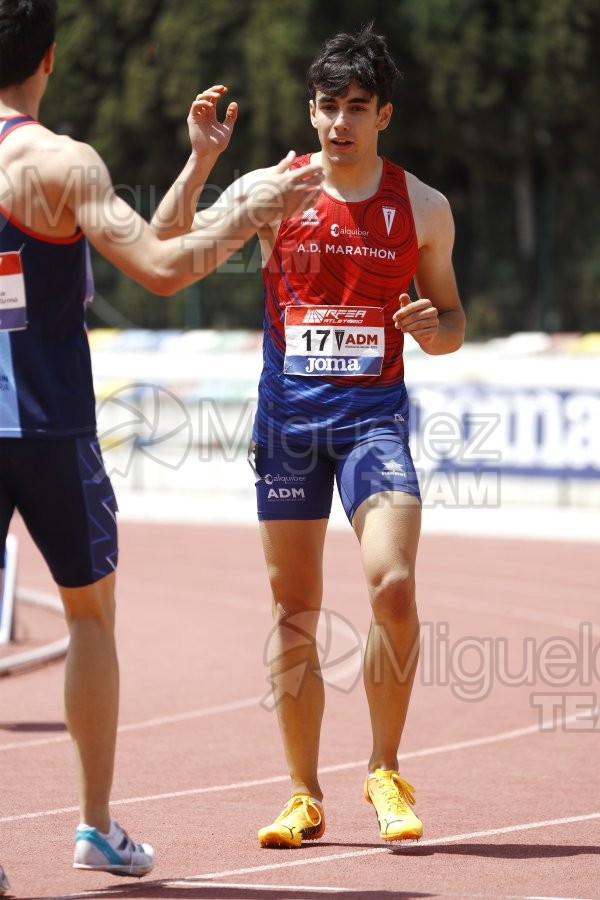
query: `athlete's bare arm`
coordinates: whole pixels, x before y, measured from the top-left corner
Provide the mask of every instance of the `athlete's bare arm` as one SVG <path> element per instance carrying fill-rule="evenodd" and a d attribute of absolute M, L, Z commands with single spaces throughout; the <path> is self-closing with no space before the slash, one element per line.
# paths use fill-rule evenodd
<path fill-rule="evenodd" d="M 195 214 L 193 222 L 193 230 L 204 229 L 207 225 L 215 222 L 220 217 L 233 211 L 244 196 L 257 203 L 260 209 L 264 211 L 262 223 L 257 221 L 256 229 L 262 244 L 266 241 L 267 246 L 271 247 L 275 240 L 280 222 L 312 204 L 321 189 L 321 172 L 320 163 L 289 170 L 289 177 L 296 182 L 299 192 L 305 191 L 299 200 L 299 194 L 286 195 L 273 189 L 272 178 L 287 169 L 295 159 L 295 153 L 291 151 L 277 166 L 258 169 L 245 174 L 229 186 L 212 206 Z M 316 168 L 317 176 L 312 174 Z"/>
<path fill-rule="evenodd" d="M 122 271 L 156 294 L 169 295 L 211 272 L 242 246 L 257 230 L 275 217 L 278 209 L 298 208 L 304 203 L 307 191 L 321 184 L 321 171 L 317 165 L 289 172 L 290 158 L 261 174 L 259 191 L 254 184 L 248 191 L 241 182 L 231 196 L 231 202 L 214 217 L 201 222 L 189 234 L 164 240 L 115 192 L 108 170 L 98 153 L 90 146 L 53 133 L 37 124 L 18 130 L 2 147 L 0 201 L 7 211 L 29 228 L 52 239 L 70 237 L 80 227 L 96 249 Z"/>
<path fill-rule="evenodd" d="M 162 200 L 149 223 L 157 235 L 164 240 L 179 235 L 212 227 L 224 216 L 232 215 L 235 221 L 235 210 L 245 198 L 261 210 L 261 217 L 257 217 L 254 230 L 261 233 L 272 224 L 275 228 L 283 218 L 290 216 L 309 203 L 320 183 L 321 163 L 315 163 L 289 173 L 289 180 L 296 188 L 285 194 L 275 187 L 273 179 L 285 173 L 296 156 L 292 151 L 276 166 L 251 171 L 232 183 L 209 208 L 196 214 L 197 202 L 209 171 L 219 155 L 228 145 L 237 115 L 237 103 L 229 103 L 223 122 L 218 121 L 217 103 L 227 90 L 223 85 L 215 85 L 197 96 L 187 120 L 191 147 L 191 155 L 181 174 Z"/>
<path fill-rule="evenodd" d="M 81 178 L 75 180 L 69 195 L 69 206 L 72 210 L 76 221 L 96 249 L 122 271 L 153 292 L 169 295 L 211 272 L 244 244 L 256 230 L 253 210 L 246 196 L 241 196 L 234 212 L 220 217 L 197 232 L 165 241 L 161 240 L 149 225 L 123 200 L 115 193 L 108 171 L 96 151 L 85 144 L 71 147 L 81 171 Z"/>
<path fill-rule="evenodd" d="M 191 149 L 190 156 L 184 168 L 157 208 L 150 223 L 159 237 L 165 239 L 184 234 L 191 229 L 199 198 L 208 176 L 219 156 L 229 144 L 237 117 L 238 107 L 236 102 L 229 102 L 223 121 L 219 121 L 217 110 L 218 101 L 228 92 L 224 85 L 215 85 L 197 95 L 191 107 L 187 120 Z"/>
<path fill-rule="evenodd" d="M 428 354 L 438 355 L 455 351 L 463 344 L 465 329 L 465 316 L 459 296 L 452 261 L 452 253 L 455 231 L 450 207 L 445 197 L 407 172 L 407 182 L 419 245 L 419 262 L 415 282 L 419 299 L 412 303 L 406 294 L 400 296 L 400 309 L 393 315 L 396 327 L 410 334 Z"/>

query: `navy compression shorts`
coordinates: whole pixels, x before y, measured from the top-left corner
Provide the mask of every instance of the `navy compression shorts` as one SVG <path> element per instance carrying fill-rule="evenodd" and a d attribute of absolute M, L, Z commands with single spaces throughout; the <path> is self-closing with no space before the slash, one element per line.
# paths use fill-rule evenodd
<path fill-rule="evenodd" d="M 97 438 L 52 439 L 0 438 L 0 566 L 3 565 L 6 537 L 13 513 L 18 510 L 34 541 L 40 550 L 56 583 L 64 587 L 81 587 L 95 582 L 115 570 L 118 556 L 116 515 L 117 507 L 111 483 L 105 471 Z"/>
<path fill-rule="evenodd" d="M 328 448 L 286 445 L 285 449 L 253 443 L 250 449 L 249 460 L 256 477 L 258 520 L 306 520 L 330 517 L 334 480 L 350 524 L 361 503 L 372 495 L 386 491 L 397 491 L 411 494 L 421 501 L 418 480 L 407 442 L 396 431 L 363 438 L 347 446 Z"/>

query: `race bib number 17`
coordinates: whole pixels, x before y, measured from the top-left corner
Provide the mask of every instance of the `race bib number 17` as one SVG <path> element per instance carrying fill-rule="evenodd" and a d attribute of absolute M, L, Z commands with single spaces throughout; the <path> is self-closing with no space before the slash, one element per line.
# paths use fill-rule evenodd
<path fill-rule="evenodd" d="M 21 256 L 18 251 L 0 253 L 0 332 L 23 330 L 27 328 L 27 312 L 25 286 L 22 267 Z"/>
<path fill-rule="evenodd" d="M 383 309 L 369 307 L 358 307 L 295 306 L 286 308 L 285 326 L 286 352 L 283 373 L 302 376 L 377 376 L 381 374 L 385 349 L 385 334 Z"/>

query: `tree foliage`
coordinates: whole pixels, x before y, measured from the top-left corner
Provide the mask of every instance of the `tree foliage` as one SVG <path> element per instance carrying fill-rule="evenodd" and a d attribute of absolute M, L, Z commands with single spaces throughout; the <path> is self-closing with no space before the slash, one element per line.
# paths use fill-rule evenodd
<path fill-rule="evenodd" d="M 381 150 L 449 196 L 457 225 L 455 266 L 473 337 L 525 329 L 600 330 L 600 201 L 599 190 L 600 122 L 598 114 L 600 11 L 596 0 L 374 0 L 367 8 L 405 75 L 397 93 L 392 127 L 382 136 Z M 366 22 L 365 2 L 332 0 L 326 4 L 310 0 L 202 0 L 89 0 L 60 0 L 57 67 L 41 114 L 51 127 L 93 144 L 105 158 L 122 195 L 147 218 L 187 158 L 188 142 L 185 120 L 191 100 L 202 87 L 224 82 L 241 107 L 233 141 L 211 175 L 208 198 L 248 168 L 273 163 L 292 147 L 300 152 L 315 148 L 315 136 L 308 120 L 304 72 L 322 41 L 335 32 L 354 30 Z M 261 290 L 257 250 L 251 243 L 230 266 L 169 302 L 151 296 L 100 260 L 95 261 L 103 319 L 153 327 L 218 326 L 258 326 L 261 318 Z"/>

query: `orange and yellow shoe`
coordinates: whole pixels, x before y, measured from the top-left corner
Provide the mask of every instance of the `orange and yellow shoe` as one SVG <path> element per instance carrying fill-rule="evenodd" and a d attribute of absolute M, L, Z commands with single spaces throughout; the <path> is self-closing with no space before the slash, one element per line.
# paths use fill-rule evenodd
<path fill-rule="evenodd" d="M 324 810 L 321 803 L 315 800 L 307 794 L 295 794 L 290 799 L 280 814 L 272 824 L 261 829 L 258 833 L 258 839 L 260 847 L 273 848 L 290 848 L 299 847 L 303 840 L 317 840 L 323 835 L 325 828 Z"/>
<path fill-rule="evenodd" d="M 364 785 L 364 798 L 375 807 L 381 838 L 386 841 L 409 840 L 417 840 L 423 836 L 423 824 L 410 807 L 415 803 L 414 788 L 400 776 L 398 772 L 391 770 L 376 769 L 374 773 L 368 776 Z"/>

